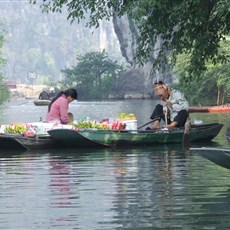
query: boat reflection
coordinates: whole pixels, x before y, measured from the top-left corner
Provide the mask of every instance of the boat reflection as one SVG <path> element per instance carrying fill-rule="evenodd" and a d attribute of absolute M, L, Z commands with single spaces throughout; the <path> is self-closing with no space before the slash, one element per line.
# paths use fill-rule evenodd
<path fill-rule="evenodd" d="M 220 221 L 222 215 L 216 215 L 214 203 L 218 204 L 217 196 L 221 196 L 223 204 L 229 205 L 228 192 L 229 177 L 226 176 L 226 172 L 217 173 L 218 170 L 204 172 L 203 162 L 188 151 L 180 144 L 170 144 L 139 148 L 97 149 L 82 149 L 74 148 L 70 149 L 36 150 L 23 152 L 17 155 L 13 151 L 11 157 L 2 156 L 2 165 L 1 170 L 4 180 L 15 188 L 8 195 L 8 188 L 5 194 L 3 189 L 1 202 L 4 206 L 7 198 L 10 203 L 10 214 L 15 212 L 15 202 L 21 210 L 27 202 L 37 208 L 40 217 L 39 221 L 45 221 L 51 223 L 46 229 L 51 228 L 86 229 L 120 229 L 118 228 L 141 229 L 151 227 L 151 229 L 170 229 L 177 226 L 183 226 L 184 222 L 202 224 L 207 216 L 206 209 L 212 209 L 213 215 L 208 220 Z M 17 203 L 18 197 L 22 199 L 22 205 Z M 215 179 L 219 177 L 224 180 Z M 39 198 L 39 203 L 35 201 Z M 213 173 L 214 177 L 209 175 Z"/>

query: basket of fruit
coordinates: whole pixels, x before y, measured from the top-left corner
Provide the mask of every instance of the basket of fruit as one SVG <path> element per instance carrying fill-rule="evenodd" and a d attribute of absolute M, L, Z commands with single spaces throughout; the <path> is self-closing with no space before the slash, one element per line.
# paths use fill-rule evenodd
<path fill-rule="evenodd" d="M 127 114 L 123 112 L 121 112 L 118 116 L 118 120 L 122 122 L 123 122 L 124 126 L 125 124 L 125 129 L 128 130 L 137 130 L 137 120 L 136 115 L 131 113 L 129 114 Z"/>

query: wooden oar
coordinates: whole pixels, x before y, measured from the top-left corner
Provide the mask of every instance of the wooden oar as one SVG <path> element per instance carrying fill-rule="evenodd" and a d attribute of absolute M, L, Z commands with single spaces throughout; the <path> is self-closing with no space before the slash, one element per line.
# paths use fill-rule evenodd
<path fill-rule="evenodd" d="M 190 120 L 188 117 L 184 126 L 184 133 L 182 143 L 184 147 L 188 147 L 189 145 L 189 132 L 191 125 Z"/>
<path fill-rule="evenodd" d="M 165 127 L 167 128 L 168 123 L 167 116 L 167 109 L 165 112 Z"/>
<path fill-rule="evenodd" d="M 137 127 L 137 129 L 139 129 L 147 125 L 152 123 L 153 122 L 161 118 L 159 117 L 157 117 L 152 120 L 148 122 Z"/>

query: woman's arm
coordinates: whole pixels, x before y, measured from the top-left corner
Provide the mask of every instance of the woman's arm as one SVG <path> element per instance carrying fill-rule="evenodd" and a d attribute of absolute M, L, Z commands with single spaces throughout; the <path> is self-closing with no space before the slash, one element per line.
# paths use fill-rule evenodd
<path fill-rule="evenodd" d="M 67 99 L 64 97 L 62 97 L 60 101 L 59 107 L 60 109 L 60 119 L 62 124 L 67 124 L 69 122 L 68 111 L 69 105 Z"/>

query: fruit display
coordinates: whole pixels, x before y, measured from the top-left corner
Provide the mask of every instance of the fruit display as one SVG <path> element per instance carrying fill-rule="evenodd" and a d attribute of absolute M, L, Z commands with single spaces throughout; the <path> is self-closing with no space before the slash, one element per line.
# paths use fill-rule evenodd
<path fill-rule="evenodd" d="M 73 123 L 72 125 L 79 129 L 109 129 L 109 125 L 105 123 L 98 123 L 90 121 L 81 121 L 83 122 Z"/>
<path fill-rule="evenodd" d="M 11 123 L 13 124 L 6 125 L 4 129 L 4 133 L 9 134 L 20 134 L 27 137 L 32 137 L 36 135 L 36 128 L 33 126 L 28 124 L 18 123 Z"/>
<path fill-rule="evenodd" d="M 19 125 L 19 124 L 17 125 L 8 125 L 6 126 L 4 131 L 6 132 L 4 133 L 17 134 L 24 134 L 22 133 L 26 132 L 27 128 L 23 125 Z"/>
<path fill-rule="evenodd" d="M 110 129 L 113 130 L 124 130 L 126 126 L 123 122 L 115 121 L 110 124 Z"/>
<path fill-rule="evenodd" d="M 118 119 L 121 120 L 136 120 L 137 119 L 135 114 L 129 113 L 131 114 L 127 114 L 123 112 L 121 112 L 120 114 L 119 112 Z"/>

